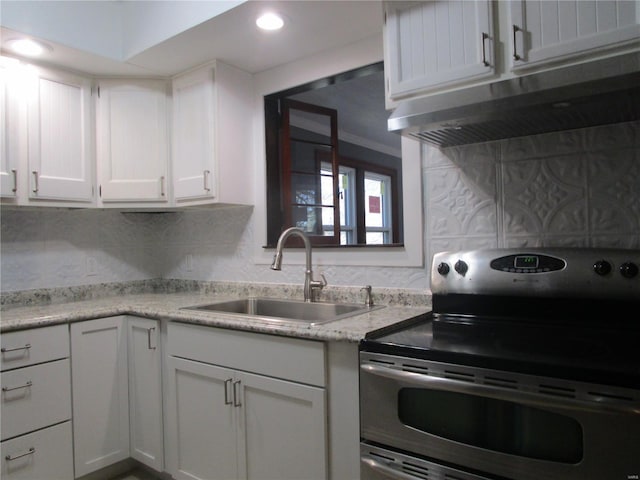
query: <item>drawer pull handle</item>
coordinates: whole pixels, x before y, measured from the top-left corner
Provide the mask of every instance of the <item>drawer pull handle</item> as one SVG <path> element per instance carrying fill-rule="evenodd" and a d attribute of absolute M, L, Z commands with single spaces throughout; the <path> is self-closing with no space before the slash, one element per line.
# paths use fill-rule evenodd
<path fill-rule="evenodd" d="M 234 382 L 233 383 L 233 403 L 234 407 L 238 407 L 242 406 L 242 403 L 240 397 L 240 392 L 239 388 L 242 381 L 238 380 Z"/>
<path fill-rule="evenodd" d="M 230 398 L 230 390 L 229 386 L 231 386 L 233 380 L 231 378 L 224 381 L 224 389 L 225 405 L 232 405 L 233 401 Z"/>
<path fill-rule="evenodd" d="M 7 392 L 16 390 L 21 389 L 28 388 L 32 386 L 32 381 L 28 381 L 23 385 L 22 385 L 14 387 L 2 387 L 2 391 L 4 392 Z"/>
<path fill-rule="evenodd" d="M 487 61 L 486 50 L 486 41 L 489 37 L 488 33 L 482 32 L 482 61 L 483 65 L 489 67 L 490 65 L 491 64 Z"/>
<path fill-rule="evenodd" d="M 204 180 L 204 189 L 206 192 L 210 192 L 211 190 L 209 186 L 209 179 L 210 171 L 208 170 L 204 170 L 203 174 Z"/>
<path fill-rule="evenodd" d="M 0 350 L 1 353 L 5 353 L 10 352 L 22 350 L 27 350 L 31 348 L 31 344 L 25 344 L 24 346 L 20 347 L 9 348 L 3 347 Z"/>
<path fill-rule="evenodd" d="M 513 59 L 516 61 L 522 60 L 522 58 L 517 52 L 517 41 L 516 36 L 517 32 L 522 31 L 517 25 L 512 25 L 513 37 Z"/>
<path fill-rule="evenodd" d="M 11 461 L 19 459 L 29 455 L 33 455 L 36 451 L 34 447 L 30 447 L 28 451 L 24 453 L 14 456 L 10 455 L 10 454 L 5 456 L 5 460 L 7 461 Z"/>
<path fill-rule="evenodd" d="M 155 335 L 152 335 L 152 331 L 154 334 L 156 329 L 157 328 L 154 327 L 147 329 L 148 339 L 148 349 L 151 350 L 155 350 L 156 348 Z M 153 340 L 152 342 L 152 338 L 153 336 Z"/>
<path fill-rule="evenodd" d="M 34 171 L 36 170 L 32 171 L 34 182 L 34 187 L 32 190 L 33 193 L 38 193 L 39 189 L 39 180 L 38 171 Z"/>

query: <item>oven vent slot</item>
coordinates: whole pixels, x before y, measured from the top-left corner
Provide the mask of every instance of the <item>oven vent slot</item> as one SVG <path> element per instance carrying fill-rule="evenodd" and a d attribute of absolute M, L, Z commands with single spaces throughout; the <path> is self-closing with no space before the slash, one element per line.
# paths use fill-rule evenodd
<path fill-rule="evenodd" d="M 389 361 L 383 360 L 376 358 L 371 358 L 367 360 L 372 363 L 377 364 L 388 366 L 394 366 L 397 364 L 393 361 Z"/>
<path fill-rule="evenodd" d="M 446 370 L 445 368 L 443 377 L 460 381 L 464 381 L 472 383 L 476 383 L 477 380 L 475 375 L 472 373 L 465 372 L 458 370 Z"/>
<path fill-rule="evenodd" d="M 426 479 L 431 479 L 433 478 L 430 474 L 429 468 L 414 464 L 409 462 L 403 461 L 402 464 L 402 471 L 414 476 L 414 477 Z"/>
<path fill-rule="evenodd" d="M 402 370 L 404 371 L 428 375 L 430 374 L 430 370 L 428 366 L 424 365 L 412 364 L 403 363 L 402 366 Z"/>
<path fill-rule="evenodd" d="M 483 383 L 486 385 L 494 386 L 516 390 L 520 388 L 518 381 L 514 379 L 508 378 L 503 378 L 492 376 L 485 375 Z"/>
<path fill-rule="evenodd" d="M 555 386 L 551 385 L 540 384 L 538 388 L 538 392 L 544 394 L 556 396 L 566 398 L 576 398 L 576 390 L 572 388 L 562 387 Z"/>

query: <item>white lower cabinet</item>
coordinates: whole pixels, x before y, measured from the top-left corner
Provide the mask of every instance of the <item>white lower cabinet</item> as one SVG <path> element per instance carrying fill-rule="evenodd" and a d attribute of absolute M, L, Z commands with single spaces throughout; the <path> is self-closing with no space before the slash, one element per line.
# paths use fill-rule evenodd
<path fill-rule="evenodd" d="M 79 477 L 131 457 L 159 471 L 163 470 L 163 442 L 161 360 L 159 337 L 159 321 L 123 316 L 116 316 L 71 324 L 72 379 L 73 389 L 73 436 L 75 451 L 75 474 Z"/>
<path fill-rule="evenodd" d="M 49 479 L 69 480 L 73 478 L 73 455 L 71 429 L 71 390 L 69 364 L 69 338 L 66 324 L 49 327 L 3 333 L 0 339 L 2 344 L 0 355 L 2 372 L 0 376 L 1 392 L 0 414 L 1 420 L 1 460 L 0 478 L 14 480 L 20 479 L 29 480 Z"/>
<path fill-rule="evenodd" d="M 129 395 L 130 449 L 131 457 L 158 471 L 162 471 L 164 464 L 162 385 L 161 364 L 162 360 L 160 338 L 160 326 L 158 321 L 154 320 L 129 316 L 127 322 Z"/>
<path fill-rule="evenodd" d="M 71 422 L 67 421 L 35 432 L 2 442 L 1 447 L 2 451 L 0 477 L 4 480 L 45 480 L 49 479 L 62 480 L 73 480 L 73 458 Z"/>
<path fill-rule="evenodd" d="M 318 342 L 181 324 L 170 324 L 168 330 L 167 380 L 168 385 L 167 426 L 167 470 L 176 480 L 257 479 L 299 480 L 327 478 L 327 431 L 325 385 L 310 385 L 301 383 L 306 371 L 309 379 L 324 379 L 324 346 Z M 277 365 L 287 357 L 291 367 L 287 373 L 279 372 Z M 264 374 L 255 374 L 238 369 L 252 363 Z"/>
<path fill-rule="evenodd" d="M 79 477 L 129 457 L 129 413 L 126 336 L 124 315 L 71 324 L 71 354 L 73 398 L 73 434 L 75 457 L 75 475 Z"/>

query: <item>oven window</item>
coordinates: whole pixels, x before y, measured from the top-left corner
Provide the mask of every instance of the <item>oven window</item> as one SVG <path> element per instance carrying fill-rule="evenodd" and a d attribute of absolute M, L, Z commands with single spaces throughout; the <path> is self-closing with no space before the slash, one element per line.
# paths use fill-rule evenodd
<path fill-rule="evenodd" d="M 451 440 L 494 451 L 531 458 L 574 464 L 580 462 L 583 457 L 583 437 L 581 425 L 573 418 L 512 402 L 458 393 L 414 388 L 404 388 L 399 391 L 398 398 L 399 419 L 406 425 L 425 432 Z"/>

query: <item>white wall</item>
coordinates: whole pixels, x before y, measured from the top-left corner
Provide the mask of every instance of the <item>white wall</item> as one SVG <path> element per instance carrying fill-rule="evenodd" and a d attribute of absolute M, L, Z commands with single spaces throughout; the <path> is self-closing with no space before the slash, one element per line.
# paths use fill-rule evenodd
<path fill-rule="evenodd" d="M 436 251 L 448 249 L 513 246 L 582 246 L 640 248 L 640 122 L 451 148 L 443 151 L 423 146 L 422 169 L 424 192 L 422 197 L 426 230 L 425 250 L 429 258 Z M 7 291 L 157 278 L 284 283 L 303 283 L 302 265 L 292 265 L 286 250 L 282 272 L 270 271 L 267 265 L 255 265 L 253 245 L 261 245 L 263 237 L 255 234 L 252 207 L 240 207 L 164 214 L 125 214 L 111 211 L 42 209 L 36 210 L 1 210 L 1 291 Z M 365 285 L 424 290 L 428 288 L 428 267 L 348 267 L 320 265 L 315 271 L 323 270 L 332 285 Z"/>

